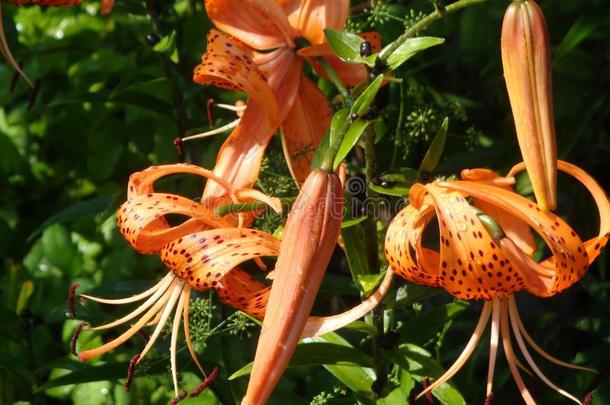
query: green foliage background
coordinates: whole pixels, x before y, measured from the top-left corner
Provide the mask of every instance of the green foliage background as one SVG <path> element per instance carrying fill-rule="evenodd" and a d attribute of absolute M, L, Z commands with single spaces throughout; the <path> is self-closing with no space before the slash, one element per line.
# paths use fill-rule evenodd
<path fill-rule="evenodd" d="M 123 391 L 126 362 L 144 346 L 138 337 L 94 363 L 94 371 L 70 354 L 70 337 L 77 322 L 66 317 L 66 295 L 71 282 L 97 295 L 123 296 L 141 290 L 164 272 L 158 259 L 137 254 L 126 244 L 116 229 L 114 211 L 124 199 L 128 174 L 156 164 L 185 160 L 211 168 L 223 136 L 186 144 L 182 159 L 172 144 L 173 137 L 208 129 L 205 106 L 208 97 L 227 102 L 237 100 L 236 94 L 194 84 L 190 76 L 205 47 L 205 35 L 211 26 L 201 3 L 182 0 L 145 3 L 120 0 L 110 16 L 101 16 L 96 1 L 65 9 L 3 6 L 7 38 L 28 75 L 42 80 L 34 107 L 27 111 L 30 90 L 22 81 L 9 93 L 12 71 L 6 63 L 0 65 L 0 327 L 0 402 L 103 404 L 165 403 L 173 397 L 168 370 L 167 342 L 162 343 L 137 374 L 130 394 Z M 458 174 L 462 168 L 486 166 L 504 172 L 519 160 L 512 119 L 502 76 L 499 49 L 499 28 L 507 1 L 492 1 L 446 17 L 425 32 L 446 38 L 446 44 L 424 52 L 398 70 L 397 75 L 405 81 L 402 88 L 395 84 L 384 89 L 383 123 L 377 125 L 380 172 L 403 166 L 417 167 L 445 115 L 451 119 L 448 143 L 438 170 L 443 175 Z M 560 157 L 579 165 L 609 189 L 610 8 L 606 0 L 568 1 L 548 0 L 540 2 L 547 18 L 552 43 L 556 118 Z M 472 331 L 481 304 L 454 302 L 445 294 L 399 283 L 398 298 L 387 304 L 394 309 L 387 325 L 399 333 L 402 350 L 389 341 L 385 356 L 394 366 L 391 382 L 377 397 L 377 403 L 404 403 L 411 387 L 425 376 L 435 376 L 455 359 Z M 548 301 L 520 295 L 519 303 L 526 326 L 542 347 L 561 358 L 601 369 L 610 358 L 609 283 L 605 254 L 578 285 Z M 272 403 L 374 403 L 369 368 L 372 339 L 363 329 L 343 332 L 332 343 L 352 346 L 353 350 L 331 350 L 333 346 L 311 346 L 301 356 L 300 367 L 291 368 L 278 387 Z M 210 335 L 206 323 L 218 324 L 232 312 L 205 293 L 199 303 L 202 327 L 193 329 L 206 368 L 219 365 L 220 377 L 202 396 L 184 403 L 235 404 L 245 388 L 245 378 L 228 381 L 229 375 L 251 361 L 258 331 L 236 315 L 222 333 Z M 355 14 L 348 28 L 355 30 L 379 30 L 387 42 L 397 37 L 409 22 L 434 9 L 430 1 L 373 1 L 374 8 Z M 483 403 L 488 348 L 482 346 L 453 382 L 437 400 L 447 403 Z M 359 299 L 344 258 L 333 261 L 319 298 L 319 312 L 349 307 Z M 582 235 L 592 235 L 598 222 L 586 193 L 568 181 L 560 182 L 560 211 Z M 276 193 L 289 192 L 285 166 L 276 158 L 282 146 L 273 143 L 260 186 Z M 550 377 L 568 391 L 583 395 L 595 376 L 544 365 Z M 521 400 L 502 356 L 496 373 L 496 404 L 514 404 Z M 112 308 L 88 304 L 78 307 L 78 318 L 95 324 L 117 317 Z M 566 402 L 539 381 L 525 377 L 536 398 L 545 404 Z M 199 380 L 185 355 L 180 360 L 184 386 L 193 389 Z M 114 333 L 103 335 L 86 332 L 79 341 L 80 348 L 99 344 Z M 197 195 L 197 184 L 173 181 L 167 186 L 193 197 Z M 610 403 L 610 384 L 602 384 L 596 393 L 594 404 Z M 404 126 L 395 130 L 401 98 L 407 115 Z M 350 390 L 349 379 L 364 378 L 362 392 Z M 352 174 L 359 174 L 357 155 L 351 161 Z M 530 193 L 526 180 L 518 191 Z M 232 116 L 218 113 L 219 120 L 228 121 Z M 159 13 L 154 27 L 149 16 Z"/>

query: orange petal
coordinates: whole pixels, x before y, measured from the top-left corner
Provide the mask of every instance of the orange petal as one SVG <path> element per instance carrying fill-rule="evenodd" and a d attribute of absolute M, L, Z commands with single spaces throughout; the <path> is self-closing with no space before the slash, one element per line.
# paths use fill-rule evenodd
<path fill-rule="evenodd" d="M 278 121 L 283 123 L 296 98 L 299 87 L 302 74 L 302 59 L 296 56 L 293 50 L 289 48 L 283 47 L 267 53 L 252 52 L 252 58 L 258 69 L 265 78 L 270 87 L 272 88 L 276 98 L 278 107 Z"/>
<path fill-rule="evenodd" d="M 311 162 L 315 150 L 329 128 L 332 112 L 324 95 L 309 79 L 303 76 L 296 101 L 281 128 L 283 148 L 291 174 L 298 184 L 303 183 L 311 170 Z"/>
<path fill-rule="evenodd" d="M 535 281 L 537 277 L 529 272 L 527 268 L 520 269 L 522 275 L 529 280 L 522 288 L 533 294 L 541 296 L 550 296 L 572 285 L 584 275 L 588 266 L 588 260 L 581 246 L 582 242 L 576 233 L 560 218 L 551 212 L 544 212 L 535 204 L 526 198 L 508 190 L 484 184 L 476 184 L 462 181 L 440 182 L 439 185 L 464 192 L 476 199 L 490 203 L 513 217 L 515 221 L 525 222 L 541 236 L 549 247 L 553 256 L 539 265 L 555 273 L 550 284 L 545 282 L 546 287 L 542 288 L 540 284 Z"/>
<path fill-rule="evenodd" d="M 250 101 L 254 100 L 264 107 L 264 112 L 271 123 L 277 122 L 277 105 L 273 92 L 249 56 L 249 52 L 240 48 L 239 44 L 213 29 L 208 32 L 206 52 L 202 56 L 202 63 L 195 67 L 193 79 L 198 84 L 209 84 L 228 89 L 247 93 L 250 97 Z"/>
<path fill-rule="evenodd" d="M 536 242 L 527 223 L 520 221 L 515 221 L 513 217 L 505 215 L 503 211 L 497 208 L 493 205 L 477 199 L 474 204 L 485 213 L 495 219 L 507 236 L 517 244 L 522 251 L 528 255 L 532 255 L 537 247 Z M 511 185 L 515 182 L 514 177 L 501 177 L 496 173 L 490 170 L 477 168 L 479 169 L 467 169 L 462 171 L 461 176 L 463 180 L 475 181 L 479 183 L 486 182 L 490 184 L 497 185 L 507 190 L 512 191 Z M 505 185 L 501 183 L 511 183 Z"/>
<path fill-rule="evenodd" d="M 284 12 L 276 0 L 205 0 L 205 6 L 208 16 L 217 27 L 223 31 L 236 37 L 252 48 L 260 50 L 266 50 L 276 48 L 286 44 L 293 45 L 291 40 L 294 36 L 294 31 L 288 21 Z"/>
<path fill-rule="evenodd" d="M 101 0 L 101 12 L 104 16 L 105 15 L 109 14 L 112 10 L 114 6 L 115 2 L 115 0 Z"/>
<path fill-rule="evenodd" d="M 256 181 L 265 149 L 277 128 L 269 125 L 268 120 L 264 118 L 263 107 L 254 101 L 250 101 L 239 124 L 223 144 L 218 154 L 214 170 L 214 174 L 230 183 L 235 188 L 251 188 Z M 209 181 L 206 185 L 203 196 L 204 199 L 212 199 L 221 197 L 226 194 L 226 190 L 217 181 Z"/>
<path fill-rule="evenodd" d="M 270 288 L 264 285 L 239 268 L 235 268 L 225 275 L 217 284 L 216 289 L 219 295 L 221 301 L 258 319 L 262 320 L 264 316 Z"/>
<path fill-rule="evenodd" d="M 583 184 L 591 194 L 596 204 L 600 220 L 598 235 L 584 242 L 584 248 L 587 253 L 589 264 L 593 262 L 607 243 L 610 236 L 610 202 L 605 192 L 593 178 L 580 168 L 567 162 L 559 160 L 558 165 L 559 170 L 569 174 Z M 514 166 L 508 175 L 513 175 L 525 169 L 524 162 Z"/>
<path fill-rule="evenodd" d="M 204 291 L 210 288 L 216 288 L 224 276 L 235 267 L 248 260 L 264 256 L 278 256 L 280 241 L 268 234 L 257 230 L 233 228 L 223 228 L 203 231 L 191 234 L 171 242 L 162 249 L 160 253 L 161 260 L 181 279 L 188 283 L 195 290 Z"/>
<path fill-rule="evenodd" d="M 284 7 L 291 25 L 312 44 L 316 44 L 324 42 L 324 29 L 328 28 L 336 30 L 342 30 L 349 14 L 349 0 L 289 0 L 284 2 Z"/>

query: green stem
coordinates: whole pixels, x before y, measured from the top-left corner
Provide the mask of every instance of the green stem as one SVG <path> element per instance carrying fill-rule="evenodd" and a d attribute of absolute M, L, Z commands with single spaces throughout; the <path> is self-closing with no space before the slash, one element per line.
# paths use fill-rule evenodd
<path fill-rule="evenodd" d="M 328 78 L 338 90 L 341 95 L 346 101 L 350 99 L 350 95 L 346 88 L 341 79 L 336 72 L 328 62 L 325 58 L 319 57 L 321 58 L 317 58 L 317 61 L 328 77 Z"/>
<path fill-rule="evenodd" d="M 403 128 L 405 109 L 405 104 L 404 100 L 405 98 L 403 81 L 399 82 L 400 100 L 399 113 L 398 120 L 394 136 L 394 145 L 391 163 L 390 167 L 394 168 L 398 158 L 399 143 L 399 139 L 400 133 Z"/>
<path fill-rule="evenodd" d="M 382 305 L 379 305 L 372 310 L 372 323 L 379 333 L 374 339 L 373 344 L 373 365 L 376 376 L 376 387 L 380 393 L 387 382 L 387 366 L 383 355 L 381 342 L 384 332 L 384 310 Z M 380 265 L 377 232 L 377 220 L 374 215 L 368 215 L 365 224 L 367 255 L 367 259 L 371 273 L 377 275 L 380 271 Z M 374 132 L 369 128 L 364 135 L 364 147 L 366 167 L 365 173 L 367 186 L 373 182 L 377 174 L 377 159 L 374 142 L 375 136 Z M 367 187 L 367 199 L 375 201 L 378 197 L 377 193 Z"/>
<path fill-rule="evenodd" d="M 407 40 L 419 32 L 425 29 L 434 22 L 446 15 L 476 4 L 485 2 L 488 0 L 461 0 L 447 6 L 442 9 L 437 9 L 412 26 L 380 53 L 379 57 L 384 64 L 388 57 L 393 53 Z"/>

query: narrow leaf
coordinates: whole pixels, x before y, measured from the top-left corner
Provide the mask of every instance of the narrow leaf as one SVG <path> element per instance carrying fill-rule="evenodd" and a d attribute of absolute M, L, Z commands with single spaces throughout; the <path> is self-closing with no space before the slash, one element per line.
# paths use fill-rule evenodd
<path fill-rule="evenodd" d="M 443 43 L 445 39 L 434 37 L 415 37 L 407 40 L 388 57 L 386 63 L 391 70 L 395 70 L 401 65 L 416 54 L 423 50 Z M 383 51 L 381 51 L 382 55 Z"/>
<path fill-rule="evenodd" d="M 365 114 L 370 105 L 373 101 L 379 90 L 383 82 L 384 77 L 383 74 L 379 74 L 371 83 L 360 95 L 356 100 L 352 106 L 350 111 L 350 115 L 354 114 L 359 117 L 364 114 Z"/>
<path fill-rule="evenodd" d="M 360 119 L 359 119 L 352 123 L 342 141 L 340 145 L 336 156 L 334 161 L 333 168 L 336 170 L 349 153 L 357 143 L 362 135 L 366 129 L 372 122 Z"/>
<path fill-rule="evenodd" d="M 433 140 L 425 156 L 421 163 L 420 167 L 420 171 L 425 172 L 433 172 L 436 167 L 440 161 L 443 152 L 445 147 L 448 129 L 448 118 L 445 118 L 437 134 Z"/>
<path fill-rule="evenodd" d="M 342 31 L 344 32 L 337 31 L 330 29 L 325 29 L 324 31 L 327 41 L 337 56 L 344 61 L 350 63 L 357 63 L 362 62 L 362 58 L 360 54 L 360 47 L 364 40 L 358 35 L 348 32 Z"/>

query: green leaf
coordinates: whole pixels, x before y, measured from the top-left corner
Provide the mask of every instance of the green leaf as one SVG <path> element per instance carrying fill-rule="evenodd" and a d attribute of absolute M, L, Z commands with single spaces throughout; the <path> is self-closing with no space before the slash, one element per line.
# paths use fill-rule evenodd
<path fill-rule="evenodd" d="M 443 38 L 431 37 L 417 37 L 408 39 L 391 54 L 387 58 L 386 63 L 389 69 L 394 70 L 416 54 L 425 49 L 442 44 L 445 40 Z M 381 52 L 383 55 L 383 50 Z"/>
<path fill-rule="evenodd" d="M 442 306 L 436 307 L 420 314 L 415 317 L 404 322 L 397 330 L 400 335 L 400 342 L 408 342 L 422 345 L 434 337 L 439 330 L 448 322 L 454 319 L 465 310 L 468 304 L 462 300 Z"/>
<path fill-rule="evenodd" d="M 30 241 L 37 236 L 47 228 L 55 224 L 67 222 L 76 219 L 80 217 L 102 213 L 108 209 L 115 197 L 114 195 L 104 195 L 102 196 L 94 197 L 77 203 L 60 211 L 49 218 L 44 222 L 28 237 L 27 241 Z"/>
<path fill-rule="evenodd" d="M 444 371 L 440 364 L 432 357 L 430 353 L 418 346 L 413 344 L 405 344 L 394 350 L 384 350 L 384 354 L 409 372 L 414 379 L 421 383 L 427 378 L 432 377 L 437 378 L 442 375 Z M 466 403 L 463 397 L 453 384 L 448 382 L 443 384 L 431 392 L 443 405 L 465 405 Z"/>
<path fill-rule="evenodd" d="M 375 377 L 373 370 L 367 367 L 360 367 L 333 365 L 324 365 L 324 367 L 340 381 L 360 397 L 370 401 L 373 397 L 373 393 L 371 388 Z M 307 341 L 324 342 L 331 343 L 348 347 L 353 347 L 350 343 L 339 335 L 335 333 L 329 333 L 318 337 L 304 339 Z"/>
<path fill-rule="evenodd" d="M 370 183 L 369 188 L 379 194 L 397 197 L 407 197 L 410 189 L 410 184 L 402 184 L 398 183 L 393 185 L 389 187 L 384 187 Z"/>
<path fill-rule="evenodd" d="M 0 370 L 4 370 L 19 377 L 20 378 L 30 384 L 32 384 L 34 380 L 33 377 L 26 364 L 19 359 L 10 355 L 10 354 L 0 351 Z"/>
<path fill-rule="evenodd" d="M 370 357 L 356 349 L 348 346 L 333 343 L 321 342 L 311 342 L 307 343 L 300 343 L 297 347 L 288 367 L 305 366 L 329 365 L 346 366 L 358 366 L 371 367 L 372 361 Z M 253 363 L 248 364 L 232 374 L 228 379 L 232 380 L 250 374 Z"/>
<path fill-rule="evenodd" d="M 369 274 L 361 275 L 357 277 L 357 281 L 359 285 L 363 291 L 367 296 L 371 294 L 379 284 L 385 275 L 385 273 L 378 274 Z"/>
<path fill-rule="evenodd" d="M 367 121 L 360 119 L 358 119 L 350 126 L 342 141 L 340 145 L 334 161 L 333 168 L 336 170 L 342 162 L 359 140 L 361 136 L 367 128 L 373 121 Z"/>
<path fill-rule="evenodd" d="M 399 167 L 392 170 L 381 175 L 380 178 L 382 181 L 400 183 L 405 183 L 411 185 L 418 181 L 420 175 L 419 170 L 407 167 Z"/>
<path fill-rule="evenodd" d="M 404 404 L 408 403 L 408 393 L 404 391 L 401 387 L 396 387 L 398 388 L 393 389 L 389 394 L 384 397 L 377 400 L 376 403 L 378 405 L 387 405 Z"/>
<path fill-rule="evenodd" d="M 371 83 L 360 95 L 356 100 L 350 109 L 349 116 L 355 115 L 359 117 L 366 113 L 370 105 L 373 101 L 379 90 L 383 82 L 384 78 L 383 74 L 379 74 Z"/>
<path fill-rule="evenodd" d="M 425 156 L 421 163 L 420 167 L 420 171 L 425 172 L 433 172 L 436 167 L 440 161 L 443 152 L 445 147 L 448 129 L 448 118 L 445 118 L 437 134 L 433 140 Z"/>
<path fill-rule="evenodd" d="M 417 284 L 407 284 L 407 285 L 400 287 L 397 291 L 396 299 L 391 308 L 403 308 L 411 305 L 422 300 L 441 293 L 443 290 L 438 288 L 434 288 L 416 285 Z"/>
<path fill-rule="evenodd" d="M 337 111 L 333 116 L 330 129 L 323 138 L 313 157 L 311 165 L 312 169 L 320 168 L 328 157 L 329 150 L 337 150 L 338 145 L 348 127 L 349 110 L 348 108 L 344 108 Z"/>
<path fill-rule="evenodd" d="M 357 283 L 360 290 L 364 292 L 364 287 L 359 282 L 360 277 L 370 273 L 367 255 L 366 240 L 366 235 L 363 223 L 342 229 L 341 233 L 345 249 L 345 253 L 353 280 Z"/>
<path fill-rule="evenodd" d="M 375 327 L 368 323 L 361 321 L 355 321 L 345 326 L 345 328 L 363 333 L 372 336 L 377 336 L 379 333 L 377 329 Z"/>
<path fill-rule="evenodd" d="M 330 29 L 325 29 L 324 32 L 329 44 L 337 56 L 344 61 L 350 63 L 357 63 L 362 62 L 363 59 L 360 54 L 360 47 L 364 40 L 358 35 L 348 32 L 342 31 L 344 32 L 337 31 Z"/>
<path fill-rule="evenodd" d="M 368 217 L 364 216 L 360 216 L 362 217 L 358 217 L 350 219 L 344 219 L 342 223 L 341 228 L 344 229 L 351 227 L 360 223 L 364 221 Z"/>

